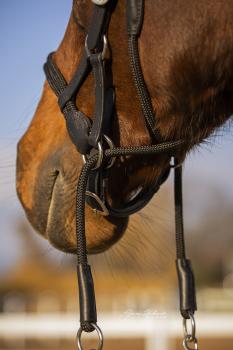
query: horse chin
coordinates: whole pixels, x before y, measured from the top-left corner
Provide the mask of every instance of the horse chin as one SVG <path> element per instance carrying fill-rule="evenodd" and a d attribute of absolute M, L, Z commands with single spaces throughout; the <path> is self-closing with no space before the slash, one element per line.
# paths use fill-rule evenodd
<path fill-rule="evenodd" d="M 58 175 L 55 182 L 49 207 L 46 231 L 46 235 L 51 244 L 60 250 L 71 253 L 75 253 L 77 250 L 75 203 L 76 203 L 76 180 L 75 184 L 67 183 L 61 175 Z M 86 220 L 86 237 L 88 253 L 91 254 L 101 253 L 109 248 L 121 238 L 124 233 L 129 219 L 115 219 L 107 218 L 95 213 L 90 207 L 86 206 L 85 210 Z"/>
<path fill-rule="evenodd" d="M 90 208 L 86 206 L 86 237 L 88 254 L 96 254 L 101 253 L 107 250 L 121 238 L 124 233 L 129 219 L 123 219 L 111 220 L 93 212 Z M 57 249 L 67 253 L 75 254 L 77 250 L 77 242 L 75 228 L 76 228 L 75 219 L 75 215 L 73 214 L 74 218 L 69 222 L 69 212 L 64 208 L 63 203 L 57 201 L 53 199 L 50 206 L 46 231 L 46 237 L 52 246 L 53 246 Z M 56 197 L 56 190 L 53 195 Z M 60 215 L 57 215 L 58 211 Z"/>
<path fill-rule="evenodd" d="M 74 254 L 77 250 L 75 205 L 76 201 L 76 181 L 69 181 L 58 171 L 50 171 L 46 166 L 44 170 L 40 169 L 40 176 L 37 181 L 33 196 L 33 206 L 29 211 L 21 199 L 28 218 L 35 230 L 48 240 L 52 246 L 61 251 Z M 98 214 L 95 214 L 93 210 L 86 206 L 86 233 L 87 249 L 89 254 L 95 254 L 100 253 L 108 249 L 121 238 L 124 233 L 129 219 L 111 219 Z"/>

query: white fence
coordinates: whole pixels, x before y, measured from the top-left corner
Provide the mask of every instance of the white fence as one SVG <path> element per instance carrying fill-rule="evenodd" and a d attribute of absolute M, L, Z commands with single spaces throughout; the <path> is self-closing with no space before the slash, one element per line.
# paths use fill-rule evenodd
<path fill-rule="evenodd" d="M 168 346 L 170 338 L 182 337 L 182 322 L 181 318 L 173 314 L 169 314 L 161 316 L 151 316 L 143 315 L 136 317 L 125 315 L 126 316 L 118 315 L 99 314 L 99 325 L 103 331 L 105 338 L 119 338 L 123 339 L 138 338 L 145 338 L 145 350 L 171 350 L 171 346 Z M 19 339 L 24 340 L 28 338 L 43 339 L 71 339 L 75 337 L 79 324 L 77 314 L 46 314 L 42 315 L 26 314 L 0 314 L 0 339 Z M 196 318 L 197 328 L 197 335 L 210 338 L 233 337 L 233 314 L 204 314 L 206 315 L 197 314 Z M 90 336 L 94 336 L 91 332 Z"/>

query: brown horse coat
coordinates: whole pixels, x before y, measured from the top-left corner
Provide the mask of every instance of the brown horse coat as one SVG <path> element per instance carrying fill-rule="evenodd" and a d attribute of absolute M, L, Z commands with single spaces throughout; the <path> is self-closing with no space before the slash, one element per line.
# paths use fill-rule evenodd
<path fill-rule="evenodd" d="M 207 137 L 219 126 L 229 118 L 233 110 L 232 88 L 233 74 L 233 1 L 183 0 L 146 0 L 145 5 L 145 18 L 139 44 L 141 62 L 144 76 L 150 94 L 157 119 L 157 125 L 164 140 L 173 140 L 184 138 L 189 140 L 189 146 L 180 150 L 179 159 L 183 159 L 188 151 Z M 82 163 L 80 157 L 68 136 L 63 116 L 59 109 L 55 95 L 45 82 L 42 96 L 30 126 L 18 144 L 17 173 L 17 191 L 29 220 L 37 231 L 47 238 L 54 246 L 65 251 L 73 252 L 76 246 L 75 229 L 75 205 L 76 185 Z M 120 0 L 111 20 L 109 34 L 113 60 L 113 78 L 116 89 L 116 104 L 117 116 L 112 125 L 112 138 L 117 146 L 150 144 L 149 137 L 134 86 L 129 64 L 125 14 L 125 2 Z M 112 170 L 110 187 L 107 196 L 114 205 L 122 205 L 139 186 L 147 187 L 154 181 L 168 164 L 169 160 L 167 156 L 157 156 L 138 160 L 134 158 L 121 162 Z M 92 6 L 90 1 L 74 0 L 73 9 L 64 38 L 54 56 L 58 66 L 69 82 L 79 62 L 84 45 L 86 31 L 91 15 Z M 88 207 L 86 214 L 88 248 L 91 253 L 105 249 L 119 239 L 126 228 L 127 220 L 110 220 L 96 215 Z M 93 79 L 90 75 L 83 85 L 77 97 L 77 103 L 81 111 L 91 117 L 93 109 Z"/>

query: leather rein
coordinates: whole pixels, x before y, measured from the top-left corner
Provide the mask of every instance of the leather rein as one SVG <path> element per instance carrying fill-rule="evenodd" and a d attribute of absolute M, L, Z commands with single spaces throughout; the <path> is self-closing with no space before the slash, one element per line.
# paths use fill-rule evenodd
<path fill-rule="evenodd" d="M 183 318 L 184 336 L 183 345 L 185 349 L 198 349 L 195 327 L 194 313 L 197 309 L 194 277 L 190 260 L 186 258 L 183 222 L 182 187 L 182 168 L 176 157 L 176 150 L 187 142 L 182 140 L 167 142 L 161 142 L 161 137 L 159 131 L 156 127 L 156 120 L 153 109 L 151 99 L 146 86 L 141 68 L 138 47 L 138 40 L 142 28 L 144 16 L 144 0 L 126 0 L 126 6 L 129 54 L 135 85 L 152 143 L 150 146 L 115 147 L 108 134 L 115 111 L 115 91 L 112 80 L 112 74 L 107 74 L 106 69 L 106 63 L 111 73 L 111 61 L 106 56 L 108 46 L 107 33 L 112 14 L 119 0 L 91 0 L 94 4 L 93 14 L 86 38 L 82 57 L 72 78 L 68 84 L 53 59 L 53 52 L 48 57 L 44 69 L 48 83 L 58 98 L 58 103 L 65 118 L 67 130 L 72 141 L 83 158 L 84 164 L 79 177 L 77 188 L 76 219 L 77 251 L 77 270 L 79 290 L 80 316 L 80 327 L 77 338 L 79 350 L 83 349 L 81 342 L 81 335 L 83 331 L 88 332 L 97 331 L 99 338 L 99 349 L 103 348 L 103 335 L 97 324 L 97 316 L 94 287 L 90 266 L 88 263 L 85 230 L 85 203 L 92 207 L 94 211 L 106 216 L 117 217 L 127 217 L 141 209 L 146 205 L 169 175 L 170 168 L 166 170 L 151 188 L 138 194 L 130 203 L 120 209 L 111 207 L 105 197 L 105 184 L 108 179 L 110 169 L 114 164 L 115 159 L 119 157 L 161 154 L 165 154 L 174 159 L 173 167 L 175 172 L 174 181 L 176 237 L 176 264 L 179 284 L 180 306 L 180 311 Z M 93 121 L 78 109 L 75 101 L 80 88 L 90 73 L 93 74 L 95 85 L 95 104 Z M 187 329 L 187 323 L 189 319 L 191 324 L 191 333 Z"/>

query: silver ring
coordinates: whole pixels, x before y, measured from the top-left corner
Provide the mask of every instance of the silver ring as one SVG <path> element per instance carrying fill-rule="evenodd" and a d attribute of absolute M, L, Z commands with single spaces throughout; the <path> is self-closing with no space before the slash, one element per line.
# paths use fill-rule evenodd
<path fill-rule="evenodd" d="M 85 192 L 86 196 L 88 196 L 94 199 L 98 204 L 102 210 L 102 211 L 95 209 L 92 210 L 96 213 L 98 213 L 104 216 L 108 216 L 109 215 L 109 211 L 105 205 L 99 197 L 99 196 L 92 192 L 88 191 Z"/>
<path fill-rule="evenodd" d="M 193 313 L 189 312 L 188 315 L 189 313 L 189 318 L 190 319 L 183 318 L 183 326 L 184 336 L 185 338 L 189 338 L 189 341 L 191 341 L 195 339 L 196 337 L 196 328 L 195 319 Z M 188 332 L 188 329 L 187 324 L 188 320 L 192 321 L 191 322 L 191 333 Z"/>
<path fill-rule="evenodd" d="M 100 140 L 98 143 L 98 159 L 96 164 L 94 168 L 91 169 L 94 170 L 98 169 L 101 165 L 103 161 L 103 158 L 104 154 L 102 144 Z M 103 134 L 103 139 L 105 140 L 109 147 L 109 149 L 113 149 L 114 148 L 114 144 L 110 138 L 108 136 L 104 135 Z M 106 167 L 108 169 L 112 167 L 115 162 L 116 158 L 117 157 L 112 157 L 110 161 Z M 83 162 L 85 165 L 88 159 L 88 156 L 86 155 L 82 155 Z"/>
<path fill-rule="evenodd" d="M 103 159 L 103 148 L 101 142 L 98 142 L 98 159 L 94 168 L 92 168 L 92 170 L 96 170 L 97 169 L 101 166 Z M 85 165 L 88 159 L 87 155 L 82 155 L 83 162 Z"/>
<path fill-rule="evenodd" d="M 99 345 L 97 349 L 95 350 L 102 350 L 103 348 L 103 334 L 101 330 L 96 323 L 91 323 L 91 324 L 95 329 L 97 333 L 99 340 Z M 80 327 L 77 333 L 77 342 L 78 350 L 83 350 L 83 348 L 81 342 L 81 336 L 83 331 L 84 330 Z"/>
<path fill-rule="evenodd" d="M 108 43 L 107 36 L 105 35 L 103 35 L 103 44 L 102 57 L 103 61 L 105 59 L 108 47 Z M 88 59 L 91 56 L 91 52 L 89 48 L 88 47 L 87 41 L 88 39 L 88 34 L 85 39 L 85 48 Z"/>
<path fill-rule="evenodd" d="M 108 145 L 110 150 L 114 149 L 115 146 L 114 145 L 113 141 L 106 135 L 104 135 L 104 138 Z M 116 160 L 116 157 L 112 157 L 106 168 L 108 169 L 112 167 L 114 164 Z"/>
<path fill-rule="evenodd" d="M 198 343 L 197 338 L 195 338 L 191 340 L 189 336 L 188 336 L 184 338 L 183 342 L 183 346 L 185 350 L 198 350 Z M 189 343 L 193 343 L 194 345 L 194 347 L 190 347 Z"/>

